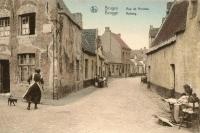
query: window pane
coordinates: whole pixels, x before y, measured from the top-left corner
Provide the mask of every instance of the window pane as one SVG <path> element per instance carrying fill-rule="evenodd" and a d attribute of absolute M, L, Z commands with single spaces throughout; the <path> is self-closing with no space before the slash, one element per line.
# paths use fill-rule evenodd
<path fill-rule="evenodd" d="M 21 29 L 22 27 L 21 32 L 22 30 L 22 35 L 28 35 L 29 33 L 29 16 L 22 16 L 21 19 L 22 25 Z"/>
<path fill-rule="evenodd" d="M 24 16 L 23 18 L 22 16 L 22 24 L 28 24 L 28 16 Z"/>

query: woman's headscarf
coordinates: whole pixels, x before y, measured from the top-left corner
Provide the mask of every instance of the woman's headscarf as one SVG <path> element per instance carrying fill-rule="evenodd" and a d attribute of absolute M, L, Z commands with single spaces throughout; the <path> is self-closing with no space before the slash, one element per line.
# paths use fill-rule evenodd
<path fill-rule="evenodd" d="M 186 84 L 182 87 L 184 87 L 185 93 L 190 94 L 188 95 L 192 95 L 193 90 L 192 89 L 188 84 Z"/>

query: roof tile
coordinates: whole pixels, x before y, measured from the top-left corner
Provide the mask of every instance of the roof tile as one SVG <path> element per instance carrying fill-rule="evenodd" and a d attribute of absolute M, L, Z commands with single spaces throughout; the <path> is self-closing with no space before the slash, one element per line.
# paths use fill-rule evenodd
<path fill-rule="evenodd" d="M 96 54 L 96 41 L 97 37 L 96 39 L 97 35 L 97 29 L 84 29 L 82 33 L 82 44 L 83 50 L 84 50 L 92 54 Z"/>
<path fill-rule="evenodd" d="M 162 26 L 155 39 L 153 42 L 153 46 L 158 45 L 163 42 L 166 41 L 175 35 L 179 33 L 184 31 L 186 27 L 187 13 L 189 2 L 184 0 L 185 1 L 179 1 L 175 3 L 174 3 L 173 7 L 172 7 L 170 12 Z"/>

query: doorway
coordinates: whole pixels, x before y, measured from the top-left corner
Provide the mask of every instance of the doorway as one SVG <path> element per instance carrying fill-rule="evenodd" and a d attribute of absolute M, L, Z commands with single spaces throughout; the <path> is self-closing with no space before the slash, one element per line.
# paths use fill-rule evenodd
<path fill-rule="evenodd" d="M 147 81 L 147 87 L 150 88 L 151 80 L 151 66 L 148 66 L 148 72 L 147 76 L 148 74 Z"/>
<path fill-rule="evenodd" d="M 170 67 L 171 65 L 172 75 L 172 97 L 175 97 L 175 64 L 171 64 Z"/>
<path fill-rule="evenodd" d="M 10 92 L 10 79 L 9 64 L 9 60 L 0 60 L 0 93 L 6 93 Z"/>

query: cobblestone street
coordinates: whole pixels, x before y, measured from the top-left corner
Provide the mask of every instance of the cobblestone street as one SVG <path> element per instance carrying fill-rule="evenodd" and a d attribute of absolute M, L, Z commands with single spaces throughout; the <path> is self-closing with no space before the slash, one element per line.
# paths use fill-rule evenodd
<path fill-rule="evenodd" d="M 166 115 L 167 104 L 163 103 L 160 97 L 150 90 L 146 89 L 146 85 L 140 83 L 140 78 L 124 78 L 122 79 L 115 79 L 111 81 L 108 88 L 90 88 L 84 89 L 78 92 L 71 94 L 65 98 L 58 101 L 53 101 L 43 100 L 43 104 L 39 106 L 39 110 L 33 110 L 33 105 L 30 111 L 26 110 L 27 104 L 19 100 L 16 106 L 9 107 L 5 98 L 1 98 L 0 103 L 0 133 L 170 133 L 186 133 L 191 132 L 184 128 L 178 129 L 178 127 L 166 127 L 162 126 L 157 123 L 157 119 L 152 116 L 156 114 L 162 115 Z"/>

